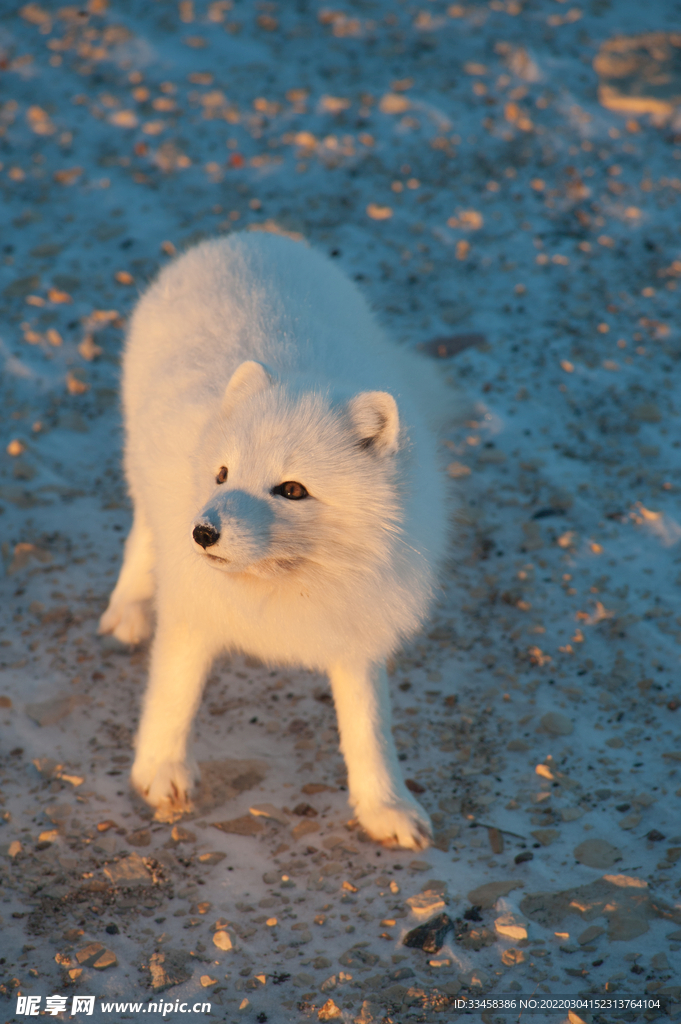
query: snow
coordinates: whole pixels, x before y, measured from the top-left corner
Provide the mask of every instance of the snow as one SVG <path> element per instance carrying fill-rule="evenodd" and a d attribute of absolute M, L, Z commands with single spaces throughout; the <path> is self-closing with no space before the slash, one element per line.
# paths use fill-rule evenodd
<path fill-rule="evenodd" d="M 4 13 L 2 28 L 0 338 L 2 365 L 0 686 L 2 931 L 0 980 L 16 1020 L 18 995 L 78 994 L 146 1003 L 151 978 L 176 971 L 166 1001 L 209 1001 L 216 1020 L 323 1020 L 331 999 L 344 1021 L 447 1019 L 452 993 L 525 994 L 651 998 L 661 989 L 679 1009 L 681 764 L 678 587 L 681 582 L 677 282 L 680 275 L 681 122 L 678 115 L 617 113 L 600 105 L 593 58 L 615 35 L 675 31 L 679 4 L 590 1 L 580 9 L 555 0 L 341 4 L 138 4 L 90 0 L 88 11 L 33 4 Z M 350 827 L 342 764 L 324 679 L 262 668 L 240 657 L 216 666 L 199 715 L 202 762 L 211 762 L 197 815 L 174 826 L 153 822 L 125 784 L 147 659 L 96 637 L 96 624 L 115 579 L 130 517 L 120 465 L 118 363 L 126 318 L 143 286 L 174 253 L 202 237 L 257 226 L 301 234 L 336 257 L 368 294 L 397 344 L 414 346 L 455 334 L 481 333 L 485 338 L 441 363 L 471 402 L 470 420 L 444 437 L 443 454 L 451 465 L 453 542 L 432 620 L 392 665 L 395 731 L 405 770 L 435 820 L 438 843 L 422 856 L 376 848 Z M 401 945 L 429 901 L 459 921 L 436 956 Z M 504 881 L 497 901 L 462 924 L 470 892 Z M 118 964 L 99 971 L 76 955 L 94 941 L 115 953 Z M 212 827 L 243 818 L 261 826 L 244 835 Z M 493 927 L 499 917 L 529 934 L 528 945 Z M 612 1006 L 594 1019 L 623 1020 L 625 1011 Z"/>

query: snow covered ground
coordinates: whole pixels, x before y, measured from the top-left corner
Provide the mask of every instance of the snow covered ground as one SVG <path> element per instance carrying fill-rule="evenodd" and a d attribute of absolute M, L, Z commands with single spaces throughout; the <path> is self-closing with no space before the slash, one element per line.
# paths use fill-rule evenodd
<path fill-rule="evenodd" d="M 18 997 L 68 996 L 62 1019 L 89 1020 L 87 1008 L 69 1017 L 76 994 L 97 996 L 93 1020 L 136 1019 L 148 1005 L 209 1003 L 215 1020 L 402 1022 L 453 1019 L 463 997 L 661 1000 L 663 1008 L 584 1008 L 569 1020 L 632 1020 L 681 1013 L 681 787 L 679 363 L 681 123 L 661 94 L 674 91 L 676 45 L 661 34 L 645 42 L 655 67 L 638 92 L 659 99 L 619 113 L 600 105 L 594 59 L 607 39 L 678 28 L 681 4 L 669 2 L 513 0 L 455 4 L 377 0 L 179 3 L 92 0 L 82 8 L 0 3 L 0 172 L 1 540 L 4 569 L 0 614 L 1 872 L 0 1001 L 4 1020 L 23 1020 Z M 196 816 L 175 826 L 156 822 L 128 791 L 127 776 L 147 657 L 96 637 L 96 624 L 117 574 L 130 515 L 121 473 L 117 373 L 125 322 L 139 291 L 174 252 L 215 233 L 260 228 L 300 234 L 332 254 L 363 287 L 399 345 L 479 335 L 426 350 L 471 398 L 470 420 L 443 440 L 452 483 L 453 546 L 431 622 L 391 665 L 397 741 L 405 772 L 436 824 L 436 845 L 422 855 L 376 848 L 350 824 L 333 711 L 323 679 L 264 668 L 239 657 L 215 667 L 199 714 L 205 779 Z M 430 953 L 401 943 L 407 931 L 443 912 L 453 921 L 441 948 Z M 99 999 L 141 1003 L 144 1009 L 105 1011 Z M 484 1010 L 484 1022 L 518 1018 L 509 1007 Z M 567 1021 L 564 1007 L 534 1019 Z"/>

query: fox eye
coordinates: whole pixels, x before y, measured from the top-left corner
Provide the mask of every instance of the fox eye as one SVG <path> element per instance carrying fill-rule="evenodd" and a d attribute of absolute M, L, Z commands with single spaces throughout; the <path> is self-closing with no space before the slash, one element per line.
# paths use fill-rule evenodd
<path fill-rule="evenodd" d="M 226 466 L 221 466 L 215 479 L 217 484 L 223 484 L 226 480 L 228 476 L 228 470 Z"/>
<path fill-rule="evenodd" d="M 302 484 L 294 481 L 287 481 L 271 489 L 272 495 L 279 495 L 291 500 L 300 500 L 309 496 L 308 492 Z"/>

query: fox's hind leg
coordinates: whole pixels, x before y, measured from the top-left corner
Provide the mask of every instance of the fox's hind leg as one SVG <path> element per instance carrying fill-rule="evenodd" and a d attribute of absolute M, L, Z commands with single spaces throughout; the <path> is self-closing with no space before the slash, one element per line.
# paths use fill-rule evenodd
<path fill-rule="evenodd" d="M 422 849 L 429 845 L 432 835 L 432 828 L 427 814 L 414 798 L 403 781 L 392 736 L 390 700 L 385 668 L 374 665 L 341 665 L 331 669 L 330 678 L 338 719 L 341 749 L 347 765 L 350 799 L 360 823 L 369 835 L 388 846 L 398 846 L 410 849 Z"/>
<path fill-rule="evenodd" d="M 154 567 L 154 553 L 151 532 L 140 510 L 136 508 L 132 528 L 125 544 L 124 560 L 116 586 L 111 595 L 107 609 L 100 619 L 98 633 L 103 634 L 110 633 L 123 643 L 135 644 L 147 638 L 151 631 L 151 604 L 155 590 Z"/>

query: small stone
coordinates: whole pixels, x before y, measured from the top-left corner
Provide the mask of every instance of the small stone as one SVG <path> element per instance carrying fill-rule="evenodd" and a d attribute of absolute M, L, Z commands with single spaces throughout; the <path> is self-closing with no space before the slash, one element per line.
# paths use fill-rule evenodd
<path fill-rule="evenodd" d="M 198 855 L 197 860 L 204 865 L 211 866 L 220 862 L 227 856 L 224 852 L 217 851 L 200 854 Z"/>
<path fill-rule="evenodd" d="M 504 849 L 504 841 L 502 832 L 496 828 L 491 827 L 487 829 L 490 847 L 495 855 L 499 855 L 503 853 Z"/>
<path fill-rule="evenodd" d="M 417 781 L 413 779 L 406 779 L 405 782 L 406 787 L 412 792 L 418 795 L 423 793 L 427 790 L 422 784 Z"/>
<path fill-rule="evenodd" d="M 106 949 L 103 954 L 91 963 L 92 967 L 97 970 L 104 970 L 110 967 L 115 967 L 118 963 L 116 955 L 112 950 Z"/>
<path fill-rule="evenodd" d="M 217 984 L 218 979 L 213 979 L 208 974 L 200 976 L 200 983 L 202 987 L 206 988 L 211 986 Z"/>
<path fill-rule="evenodd" d="M 91 942 L 80 950 L 76 952 L 76 959 L 81 966 L 89 966 L 105 952 L 105 948 L 103 944 L 98 942 Z"/>
<path fill-rule="evenodd" d="M 4 288 L 3 295 L 7 298 L 21 298 L 37 291 L 40 287 L 40 276 L 36 275 L 32 275 L 16 279 Z"/>
<path fill-rule="evenodd" d="M 430 863 L 423 861 L 418 860 L 414 860 L 409 863 L 408 867 L 411 871 L 420 872 L 431 870 L 432 866 Z"/>
<path fill-rule="evenodd" d="M 262 833 L 266 831 L 265 826 L 251 815 L 249 814 L 237 818 L 219 822 L 211 822 L 212 826 L 226 833 L 248 836 L 254 836 Z"/>
<path fill-rule="evenodd" d="M 639 807 L 646 807 L 650 806 L 656 802 L 656 797 L 648 793 L 643 792 L 636 795 L 631 798 L 633 804 Z"/>
<path fill-rule="evenodd" d="M 566 736 L 572 734 L 574 730 L 573 722 L 565 715 L 558 712 L 549 712 L 540 719 L 540 728 L 551 735 L 560 736 Z"/>
<path fill-rule="evenodd" d="M 646 836 L 646 839 L 651 842 L 658 842 L 663 841 L 666 837 L 656 829 L 652 829 Z"/>
<path fill-rule="evenodd" d="M 619 827 L 624 830 L 631 830 L 638 826 L 641 820 L 641 815 L 637 813 L 631 813 L 620 819 L 618 822 Z"/>
<path fill-rule="evenodd" d="M 524 883 L 518 880 L 511 880 L 507 881 L 502 881 L 490 882 L 483 885 L 468 893 L 468 899 L 471 905 L 480 907 L 482 909 L 491 909 L 499 898 L 507 896 L 514 889 L 523 887 Z"/>
<path fill-rule="evenodd" d="M 106 832 L 112 828 L 118 828 L 117 824 L 113 819 L 108 819 L 98 823 L 96 827 L 98 832 L 102 833 Z"/>
<path fill-rule="evenodd" d="M 130 845 L 138 847 L 145 847 L 151 845 L 151 833 L 149 829 L 139 829 L 128 834 L 126 840 Z"/>
<path fill-rule="evenodd" d="M 446 881 L 438 879 L 430 879 L 423 884 L 421 891 L 425 894 L 435 894 L 443 897 L 447 896 L 448 884 Z"/>
<path fill-rule="evenodd" d="M 291 834 L 297 840 L 301 838 L 305 835 L 319 831 L 320 826 L 318 822 L 306 818 L 293 828 Z"/>
<path fill-rule="evenodd" d="M 587 945 L 604 933 L 605 929 L 603 927 L 596 925 L 591 925 L 580 934 L 577 938 L 577 942 L 582 946 Z"/>
<path fill-rule="evenodd" d="M 283 825 L 289 825 L 289 819 L 287 815 L 270 803 L 265 803 L 261 804 L 254 804 L 249 809 L 249 813 L 255 817 L 262 817 L 271 819 Z"/>
<path fill-rule="evenodd" d="M 505 966 L 514 966 L 525 961 L 525 956 L 522 950 L 512 947 L 502 951 L 501 960 Z"/>
<path fill-rule="evenodd" d="M 527 926 L 521 919 L 510 913 L 503 915 L 496 919 L 494 923 L 495 929 L 499 934 L 514 941 L 526 939 L 528 935 Z"/>
<path fill-rule="evenodd" d="M 507 745 L 507 750 L 515 752 L 525 752 L 530 749 L 530 745 L 523 740 L 519 739 L 515 739 L 510 741 Z"/>
<path fill-rule="evenodd" d="M 151 885 L 153 880 L 142 858 L 137 853 L 133 853 L 117 862 L 105 865 L 103 871 L 113 886 L 145 885 Z"/>
<path fill-rule="evenodd" d="M 548 846 L 560 837 L 560 833 L 557 829 L 539 829 L 531 832 L 531 835 L 544 846 Z"/>
<path fill-rule="evenodd" d="M 403 1003 L 404 998 L 408 991 L 406 986 L 398 984 L 393 984 L 382 990 L 381 994 L 381 998 L 389 1003 L 399 1006 Z"/>
<path fill-rule="evenodd" d="M 380 960 L 379 956 L 368 951 L 360 944 L 359 946 L 350 948 L 337 959 L 342 966 L 353 967 L 367 966 L 372 967 Z"/>
<path fill-rule="evenodd" d="M 292 985 L 297 988 L 307 988 L 315 984 L 315 977 L 308 973 L 302 972 L 290 978 Z"/>
<path fill-rule="evenodd" d="M 445 907 L 445 903 L 441 896 L 436 893 L 429 892 L 417 894 L 406 899 L 406 903 L 417 918 L 426 918 L 438 912 L 443 911 Z"/>
<path fill-rule="evenodd" d="M 44 701 L 26 705 L 25 709 L 28 716 L 40 726 L 45 727 L 55 724 L 70 714 L 76 707 L 90 703 L 90 697 L 84 694 L 72 694 L 55 698 Z"/>
<path fill-rule="evenodd" d="M 230 951 L 233 947 L 232 940 L 228 932 L 224 930 L 217 930 L 213 936 L 213 942 L 216 947 L 224 951 Z"/>
<path fill-rule="evenodd" d="M 428 953 L 437 953 L 442 946 L 447 933 L 454 925 L 447 914 L 442 913 L 434 917 L 430 921 L 411 930 L 403 939 L 403 945 L 413 948 L 419 948 Z"/>
<path fill-rule="evenodd" d="M 583 808 L 577 806 L 573 807 L 563 808 L 561 811 L 561 819 L 566 822 L 577 820 L 583 816 L 585 812 Z"/>
<path fill-rule="evenodd" d="M 305 802 L 301 802 L 294 808 L 293 812 L 296 816 L 313 818 L 318 816 L 318 811 L 311 805 Z"/>
<path fill-rule="evenodd" d="M 576 860 L 586 866 L 597 868 L 607 868 L 623 858 L 620 850 L 605 840 L 593 838 L 585 841 L 578 845 L 573 851 Z"/>
<path fill-rule="evenodd" d="M 517 864 L 519 864 L 533 860 L 534 856 L 533 851 L 525 850 L 516 855 L 513 861 Z"/>

